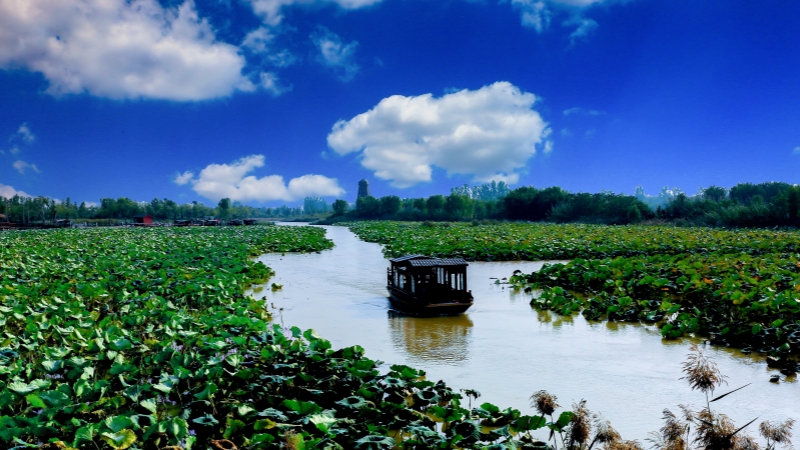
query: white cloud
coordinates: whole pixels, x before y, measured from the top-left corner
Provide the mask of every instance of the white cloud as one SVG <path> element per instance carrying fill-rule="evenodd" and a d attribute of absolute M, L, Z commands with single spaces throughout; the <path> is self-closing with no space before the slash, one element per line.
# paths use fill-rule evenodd
<path fill-rule="evenodd" d="M 275 97 L 292 90 L 292 85 L 284 86 L 280 83 L 277 75 L 273 72 L 262 72 L 260 75 L 260 86 L 265 90 L 272 94 Z"/>
<path fill-rule="evenodd" d="M 539 34 L 548 29 L 554 10 L 564 10 L 570 14 L 571 18 L 563 22 L 563 26 L 576 26 L 575 30 L 570 35 L 570 44 L 574 45 L 577 41 L 584 39 L 599 26 L 597 22 L 582 16 L 582 11 L 590 6 L 604 2 L 609 3 L 629 0 L 511 0 L 512 7 L 520 11 L 522 25 L 534 28 Z"/>
<path fill-rule="evenodd" d="M 294 64 L 297 60 L 296 56 L 287 49 L 276 50 L 273 45 L 276 38 L 276 34 L 268 28 L 262 26 L 248 33 L 242 42 L 241 47 L 259 55 L 266 63 L 276 67 L 286 67 Z"/>
<path fill-rule="evenodd" d="M 597 29 L 599 25 L 596 21 L 578 16 L 574 16 L 574 17 L 564 22 L 563 25 L 568 26 L 577 25 L 577 27 L 570 35 L 570 44 L 573 45 L 578 41 L 587 39 L 590 33 Z"/>
<path fill-rule="evenodd" d="M 18 194 L 21 197 L 30 197 L 32 196 L 22 191 L 15 190 L 13 187 L 0 183 L 0 197 L 11 198 Z"/>
<path fill-rule="evenodd" d="M 23 123 L 15 134 L 11 136 L 10 141 L 16 138 L 22 139 L 25 143 L 30 143 L 34 141 L 36 137 L 32 132 L 28 126 L 27 123 Z"/>
<path fill-rule="evenodd" d="M 315 45 L 320 52 L 317 59 L 322 64 L 333 69 L 337 73 L 337 77 L 343 82 L 350 81 L 358 72 L 359 66 L 354 60 L 358 42 L 354 41 L 346 44 L 342 41 L 341 37 L 334 33 L 323 27 L 320 27 L 311 37 Z"/>
<path fill-rule="evenodd" d="M 217 201 L 222 198 L 245 202 L 253 201 L 264 202 L 277 200 L 288 201 L 295 201 L 308 196 L 321 196 L 325 197 L 342 195 L 344 191 L 338 184 L 337 180 L 320 175 L 311 174 L 292 179 L 286 184 L 282 176 L 278 175 L 270 175 L 259 178 L 249 174 L 257 168 L 264 166 L 265 159 L 263 155 L 251 155 L 239 159 L 230 164 L 211 164 L 202 170 L 196 178 L 188 171 L 177 176 L 174 181 L 179 184 L 191 183 L 193 190 L 198 194 L 213 201 Z"/>
<path fill-rule="evenodd" d="M 362 166 L 374 171 L 378 178 L 391 181 L 392 186 L 407 187 L 430 180 L 434 166 L 446 170 L 448 174 L 470 174 L 477 181 L 501 180 L 511 183 L 518 181 L 519 171 L 525 168 L 527 160 L 535 154 L 537 146 L 546 146 L 549 130 L 539 114 L 532 109 L 536 99 L 534 94 L 523 92 L 509 82 L 497 82 L 474 91 L 464 90 L 435 98 L 430 94 L 411 97 L 396 95 L 381 100 L 374 108 L 347 121 L 341 120 L 336 123 L 328 137 L 328 145 L 339 154 L 360 153 Z"/>
<path fill-rule="evenodd" d="M 21 160 L 17 160 L 12 164 L 13 168 L 17 170 L 20 174 L 24 174 L 27 170 L 31 170 L 38 173 L 41 172 L 35 164 L 31 164 Z"/>
<path fill-rule="evenodd" d="M 237 46 L 217 41 L 209 22 L 199 18 L 192 0 L 188 0 L 176 8 L 163 8 L 157 0 L 0 0 L 0 69 L 22 68 L 42 73 L 49 83 L 48 93 L 57 95 L 87 92 L 93 95 L 117 99 L 142 98 L 188 101 L 203 100 L 227 96 L 238 90 L 251 92 L 256 87 L 240 72 L 246 63 Z"/>
<path fill-rule="evenodd" d="M 344 9 L 355 9 L 381 2 L 381 0 L 249 0 L 253 10 L 262 19 L 265 24 L 272 26 L 276 26 L 282 21 L 283 17 L 281 10 L 284 6 L 299 5 L 324 4 L 335 4 Z"/>
<path fill-rule="evenodd" d="M 190 171 L 185 171 L 184 173 L 180 173 L 173 178 L 173 182 L 179 185 L 184 185 L 190 182 L 194 176 L 194 173 Z"/>
<path fill-rule="evenodd" d="M 12 154 L 15 155 L 19 153 L 20 153 L 20 149 L 16 146 L 14 146 L 8 151 Z"/>
<path fill-rule="evenodd" d="M 551 12 L 546 6 L 544 1 L 540 0 L 512 0 L 512 4 L 521 11 L 521 20 L 523 25 L 526 26 L 533 27 L 537 32 L 541 33 L 549 27 Z"/>
<path fill-rule="evenodd" d="M 586 115 L 593 116 L 605 115 L 607 113 L 604 111 L 586 109 L 578 107 L 576 107 L 565 110 L 562 112 L 564 116 L 568 116 L 576 114 Z"/>
<path fill-rule="evenodd" d="M 793 153 L 793 154 L 798 155 L 800 155 L 800 146 L 798 146 L 794 148 Z"/>
<path fill-rule="evenodd" d="M 256 53 L 264 53 L 270 50 L 270 45 L 276 36 L 265 27 L 260 27 L 248 33 L 242 43 L 242 46 Z"/>

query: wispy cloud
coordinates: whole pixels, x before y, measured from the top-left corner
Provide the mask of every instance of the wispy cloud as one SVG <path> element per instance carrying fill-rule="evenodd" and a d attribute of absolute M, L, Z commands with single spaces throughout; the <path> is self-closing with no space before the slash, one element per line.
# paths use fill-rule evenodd
<path fill-rule="evenodd" d="M 37 138 L 32 132 L 30 128 L 27 123 L 23 123 L 19 128 L 17 132 L 12 135 L 9 139 L 10 142 L 16 139 L 19 139 L 26 143 L 31 143 Z"/>
<path fill-rule="evenodd" d="M 511 0 L 512 7 L 519 11 L 522 25 L 533 28 L 539 33 L 545 32 L 549 27 L 554 16 L 560 13 L 569 15 L 569 19 L 561 23 L 566 27 L 575 27 L 569 37 L 571 46 L 582 40 L 586 39 L 600 25 L 592 19 L 585 17 L 584 11 L 595 4 L 604 3 L 624 2 L 629 0 Z"/>
<path fill-rule="evenodd" d="M 25 174 L 26 171 L 30 170 L 34 172 L 39 173 L 40 171 L 35 164 L 31 164 L 21 160 L 17 160 L 12 164 L 13 168 L 17 170 L 21 174 Z"/>
<path fill-rule="evenodd" d="M 355 61 L 355 53 L 358 45 L 358 41 L 353 41 L 347 44 L 344 43 L 340 36 L 323 27 L 319 27 L 316 32 L 311 35 L 311 38 L 319 52 L 317 59 L 321 64 L 334 70 L 337 74 L 338 79 L 343 82 L 350 81 L 358 72 L 360 68 Z"/>
<path fill-rule="evenodd" d="M 575 30 L 570 35 L 570 45 L 575 45 L 578 41 L 586 40 L 591 33 L 599 27 L 598 23 L 594 20 L 577 15 L 572 18 L 562 23 L 564 27 L 576 26 Z"/>
<path fill-rule="evenodd" d="M 174 177 L 173 182 L 176 184 L 181 185 L 185 185 L 189 183 L 192 179 L 194 177 L 194 173 L 190 171 L 185 171 L 187 172 L 180 173 Z"/>
<path fill-rule="evenodd" d="M 277 75 L 273 72 L 262 72 L 260 76 L 260 86 L 274 97 L 276 97 L 292 90 L 292 85 L 283 85 L 280 81 Z"/>
<path fill-rule="evenodd" d="M 575 107 L 563 111 L 562 114 L 565 116 L 576 115 L 574 114 L 583 115 L 594 116 L 605 115 L 607 112 L 597 110 L 587 109 L 579 107 Z"/>
<path fill-rule="evenodd" d="M 540 0 L 512 0 L 512 5 L 521 11 L 521 19 L 522 25 L 534 28 L 539 33 L 544 32 L 549 26 L 552 13 L 547 7 L 544 1 Z"/>
<path fill-rule="evenodd" d="M 793 153 L 793 154 L 798 155 L 800 155 L 800 146 L 798 146 L 794 148 Z"/>
<path fill-rule="evenodd" d="M 245 202 L 253 201 L 264 202 L 279 200 L 286 201 L 295 201 L 310 196 L 335 197 L 344 194 L 344 190 L 340 187 L 337 180 L 320 175 L 310 174 L 291 179 L 287 185 L 281 175 L 270 175 L 259 178 L 250 174 L 265 164 L 265 157 L 261 155 L 250 155 L 239 159 L 230 164 L 210 164 L 195 177 L 192 171 L 187 171 L 176 176 L 173 180 L 176 184 L 182 185 L 191 184 L 193 190 L 198 194 L 213 201 L 223 198 Z"/>
<path fill-rule="evenodd" d="M 280 24 L 283 19 L 282 9 L 294 5 L 325 4 L 335 4 L 344 9 L 355 9 L 381 2 L 383 0 L 246 0 L 250 3 L 255 14 L 260 17 L 265 24 L 271 26 L 276 26 Z"/>

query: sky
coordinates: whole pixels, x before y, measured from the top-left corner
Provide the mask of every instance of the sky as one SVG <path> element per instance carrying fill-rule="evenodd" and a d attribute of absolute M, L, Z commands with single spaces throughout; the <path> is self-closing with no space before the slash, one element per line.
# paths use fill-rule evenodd
<path fill-rule="evenodd" d="M 427 197 L 464 184 L 504 181 L 514 188 L 559 186 L 570 191 L 632 193 L 638 184 L 650 195 L 669 185 L 691 193 L 702 187 L 773 181 L 797 183 L 800 155 L 800 2 L 787 0 L 712 2 L 681 0 L 0 0 L 0 196 L 25 195 L 93 202 L 105 197 L 145 200 L 159 198 L 215 204 L 223 197 L 257 206 L 298 204 L 307 196 L 355 201 L 358 180 L 368 179 L 373 196 Z"/>

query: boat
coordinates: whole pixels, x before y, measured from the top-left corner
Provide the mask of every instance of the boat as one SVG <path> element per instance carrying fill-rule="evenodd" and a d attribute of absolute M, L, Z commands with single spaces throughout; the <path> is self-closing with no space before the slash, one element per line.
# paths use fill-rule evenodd
<path fill-rule="evenodd" d="M 473 305 L 474 299 L 471 291 L 467 289 L 467 262 L 461 258 L 438 258 L 415 254 L 391 259 L 387 272 L 387 286 L 390 301 L 399 311 L 415 315 L 433 316 L 462 314 Z"/>

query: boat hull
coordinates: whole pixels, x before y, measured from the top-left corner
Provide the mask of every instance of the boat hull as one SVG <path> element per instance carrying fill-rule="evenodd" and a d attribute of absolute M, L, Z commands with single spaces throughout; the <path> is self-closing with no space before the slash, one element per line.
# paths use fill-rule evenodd
<path fill-rule="evenodd" d="M 404 313 L 419 316 L 432 316 L 455 315 L 461 314 L 468 310 L 473 304 L 472 299 L 459 301 L 431 301 L 423 299 L 393 287 L 389 287 L 389 298 L 394 308 Z"/>

